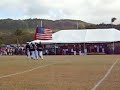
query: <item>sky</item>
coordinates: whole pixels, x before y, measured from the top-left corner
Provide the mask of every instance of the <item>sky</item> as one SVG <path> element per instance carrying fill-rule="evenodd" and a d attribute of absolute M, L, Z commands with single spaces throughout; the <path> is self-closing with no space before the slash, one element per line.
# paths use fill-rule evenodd
<path fill-rule="evenodd" d="M 111 23 L 111 18 L 115 17 L 116 18 L 117 18 L 114 24 L 120 24 L 120 0 L 1 0 L 0 7 L 0 19 L 5 19 L 9 18 L 14 19 L 27 19 L 31 18 L 48 19 L 53 20 L 66 19 L 81 20 L 90 23 L 98 24 L 103 23 L 107 24 Z"/>

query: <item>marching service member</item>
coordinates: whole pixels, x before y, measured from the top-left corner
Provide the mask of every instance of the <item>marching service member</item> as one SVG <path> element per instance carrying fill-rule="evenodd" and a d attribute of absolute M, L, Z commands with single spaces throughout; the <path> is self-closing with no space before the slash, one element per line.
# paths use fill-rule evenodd
<path fill-rule="evenodd" d="M 41 59 L 43 59 L 43 47 L 41 43 L 41 42 L 37 44 L 38 54 Z"/>
<path fill-rule="evenodd" d="M 30 59 L 30 47 L 29 43 L 27 43 L 25 48 L 28 59 Z"/>

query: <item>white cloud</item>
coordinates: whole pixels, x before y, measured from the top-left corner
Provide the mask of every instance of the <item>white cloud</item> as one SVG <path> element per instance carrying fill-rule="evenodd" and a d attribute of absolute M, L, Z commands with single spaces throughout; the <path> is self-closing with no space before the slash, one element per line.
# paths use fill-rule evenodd
<path fill-rule="evenodd" d="M 26 18 L 40 18 L 56 20 L 57 19 L 77 19 L 92 23 L 102 23 L 102 22 L 106 23 L 110 23 L 110 21 L 112 17 L 116 17 L 117 18 L 116 23 L 119 23 L 120 14 L 119 9 L 120 11 L 120 7 L 119 5 L 120 1 L 118 0 L 83 0 L 1 0 L 2 3 L 0 3 L 0 18 L 21 18 L 19 19 Z M 8 14 L 11 13 L 13 14 Z"/>

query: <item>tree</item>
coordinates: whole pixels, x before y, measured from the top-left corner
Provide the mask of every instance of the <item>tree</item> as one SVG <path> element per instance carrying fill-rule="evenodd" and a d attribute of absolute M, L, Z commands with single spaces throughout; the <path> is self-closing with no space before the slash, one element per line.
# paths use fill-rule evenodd
<path fill-rule="evenodd" d="M 0 45 L 3 44 L 3 37 L 0 33 Z"/>
<path fill-rule="evenodd" d="M 114 16 L 111 20 L 111 24 L 113 24 L 113 23 L 116 19 Z"/>
<path fill-rule="evenodd" d="M 16 37 L 17 45 L 20 44 L 19 40 L 23 34 L 24 34 L 22 30 L 17 29 L 14 34 Z"/>
<path fill-rule="evenodd" d="M 15 35 L 18 36 L 19 36 L 23 35 L 23 31 L 18 29 L 15 31 Z"/>
<path fill-rule="evenodd" d="M 0 45 L 4 43 L 3 42 L 0 38 Z"/>

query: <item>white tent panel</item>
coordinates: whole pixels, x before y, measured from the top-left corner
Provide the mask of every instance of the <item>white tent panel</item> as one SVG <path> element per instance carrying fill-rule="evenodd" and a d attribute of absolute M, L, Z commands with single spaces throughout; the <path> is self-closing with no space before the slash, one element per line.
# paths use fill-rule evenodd
<path fill-rule="evenodd" d="M 118 30 L 112 29 L 100 29 L 102 30 L 99 29 L 97 30 L 87 30 L 87 33 L 85 38 L 85 42 L 111 42 L 116 41 L 116 39 L 115 35 L 117 32 L 116 31 Z M 120 33 L 120 32 L 119 31 L 119 33 Z"/>
<path fill-rule="evenodd" d="M 87 34 L 82 30 L 62 30 L 58 32 L 57 31 L 54 35 L 53 33 L 53 41 L 55 41 L 57 43 L 77 43 L 84 42 L 85 38 L 85 34 Z"/>
<path fill-rule="evenodd" d="M 36 41 L 36 43 L 40 42 L 45 43 L 96 43 L 107 42 L 111 42 L 120 41 L 120 31 L 115 29 L 85 29 L 81 30 L 81 29 L 79 30 L 62 30 L 57 32 L 52 35 L 53 39 L 51 40 L 36 40 L 31 42 L 35 43 Z"/>

